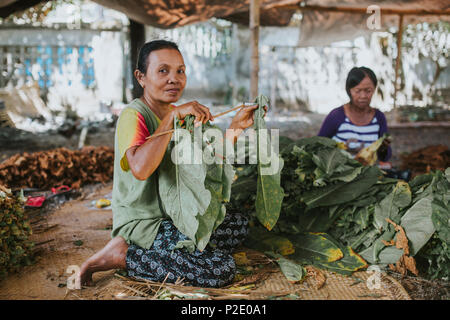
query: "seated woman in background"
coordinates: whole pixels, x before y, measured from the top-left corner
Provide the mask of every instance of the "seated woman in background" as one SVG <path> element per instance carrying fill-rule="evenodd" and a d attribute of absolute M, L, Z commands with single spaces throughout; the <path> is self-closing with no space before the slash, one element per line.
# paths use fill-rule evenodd
<path fill-rule="evenodd" d="M 339 107 L 332 110 L 325 119 L 317 136 L 329 137 L 336 141 L 345 143 L 349 152 L 355 154 L 363 148 L 368 146 L 381 137 L 388 131 L 386 119 L 383 113 L 377 109 L 370 106 L 371 100 L 377 85 L 377 80 L 376 76 L 372 70 L 365 67 L 355 67 L 349 72 L 346 82 L 346 91 L 351 101 Z M 378 150 L 378 157 L 380 161 L 387 161 L 391 156 L 391 149 L 386 139 Z"/>

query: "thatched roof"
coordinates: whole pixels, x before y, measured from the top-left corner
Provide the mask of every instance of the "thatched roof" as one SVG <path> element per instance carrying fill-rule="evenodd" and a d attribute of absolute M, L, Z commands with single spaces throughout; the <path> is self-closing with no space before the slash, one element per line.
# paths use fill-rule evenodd
<path fill-rule="evenodd" d="M 162 28 L 172 28 L 207 20 L 214 17 L 244 24 L 249 24 L 249 0 L 129 0 L 125 1 L 119 0 L 92 0 L 104 6 L 124 13 L 130 18 L 140 23 Z M 384 13 L 403 13 L 411 15 L 419 14 L 427 16 L 421 20 L 428 19 L 432 15 L 437 15 L 441 14 L 448 17 L 450 13 L 450 5 L 448 1 L 438 0 L 388 0 L 375 2 L 371 0 L 346 0 L 342 1 L 322 0 L 260 0 L 261 7 L 260 24 L 264 26 L 284 26 L 288 24 L 292 15 L 302 6 L 306 6 L 302 10 L 328 12 L 328 20 L 331 12 L 365 13 L 368 7 L 375 4 L 380 6 Z M 15 12 L 23 10 L 38 3 L 43 0 L 0 0 L 0 17 L 5 17 Z"/>

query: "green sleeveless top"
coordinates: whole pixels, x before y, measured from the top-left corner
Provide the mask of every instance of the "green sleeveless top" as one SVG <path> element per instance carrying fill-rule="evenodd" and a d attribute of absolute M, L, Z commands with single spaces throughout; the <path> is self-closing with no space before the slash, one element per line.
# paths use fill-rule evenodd
<path fill-rule="evenodd" d="M 117 122 L 115 136 L 115 151 L 113 185 L 112 200 L 113 222 L 112 237 L 122 236 L 128 244 L 135 244 L 146 249 L 150 248 L 156 236 L 162 220 L 169 219 L 163 208 L 159 194 L 158 185 L 158 178 L 159 168 L 147 179 L 143 181 L 136 179 L 129 168 L 125 153 L 130 147 L 143 144 L 146 140 L 145 138 L 153 133 L 159 125 L 160 119 L 139 99 L 135 99 L 122 111 Z"/>

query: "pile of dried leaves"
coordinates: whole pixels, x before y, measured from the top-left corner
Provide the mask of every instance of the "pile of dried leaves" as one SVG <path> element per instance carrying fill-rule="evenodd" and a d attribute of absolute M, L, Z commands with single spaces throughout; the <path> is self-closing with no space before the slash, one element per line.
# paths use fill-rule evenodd
<path fill-rule="evenodd" d="M 114 152 L 112 148 L 101 146 L 103 147 L 86 147 L 80 150 L 71 150 L 64 148 L 60 148 L 52 150 L 39 152 L 18 154 L 6 160 L 0 164 L 0 183 L 15 189 L 20 188 L 32 188 L 47 189 L 61 185 L 67 185 L 73 188 L 78 188 L 85 184 L 111 181 L 113 177 L 113 170 Z"/>
<path fill-rule="evenodd" d="M 448 167 L 450 167 L 450 151 L 448 147 L 444 145 L 436 145 L 434 146 L 430 146 L 420 149 L 408 154 L 402 156 L 402 160 L 401 169 L 406 170 L 408 169 L 412 171 L 412 176 L 428 173 L 433 170 L 444 170 Z"/>
<path fill-rule="evenodd" d="M 24 213 L 23 204 L 25 199 L 20 196 L 14 196 L 9 189 L 1 185 L 0 186 L 0 273 L 0 279 L 6 277 L 9 273 L 17 271 L 22 266 L 32 264 L 31 252 L 34 244 L 28 239 L 32 232 L 31 227 Z"/>

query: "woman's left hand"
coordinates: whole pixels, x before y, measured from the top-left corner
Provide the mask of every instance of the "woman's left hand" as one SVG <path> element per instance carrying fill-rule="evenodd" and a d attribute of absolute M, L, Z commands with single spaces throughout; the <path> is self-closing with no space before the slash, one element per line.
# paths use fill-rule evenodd
<path fill-rule="evenodd" d="M 254 105 L 246 106 L 240 109 L 233 118 L 230 127 L 230 129 L 235 129 L 244 130 L 253 125 L 254 121 L 254 112 L 258 107 L 257 103 Z M 265 112 L 264 115 L 265 116 L 267 112 L 267 107 L 264 107 Z"/>

